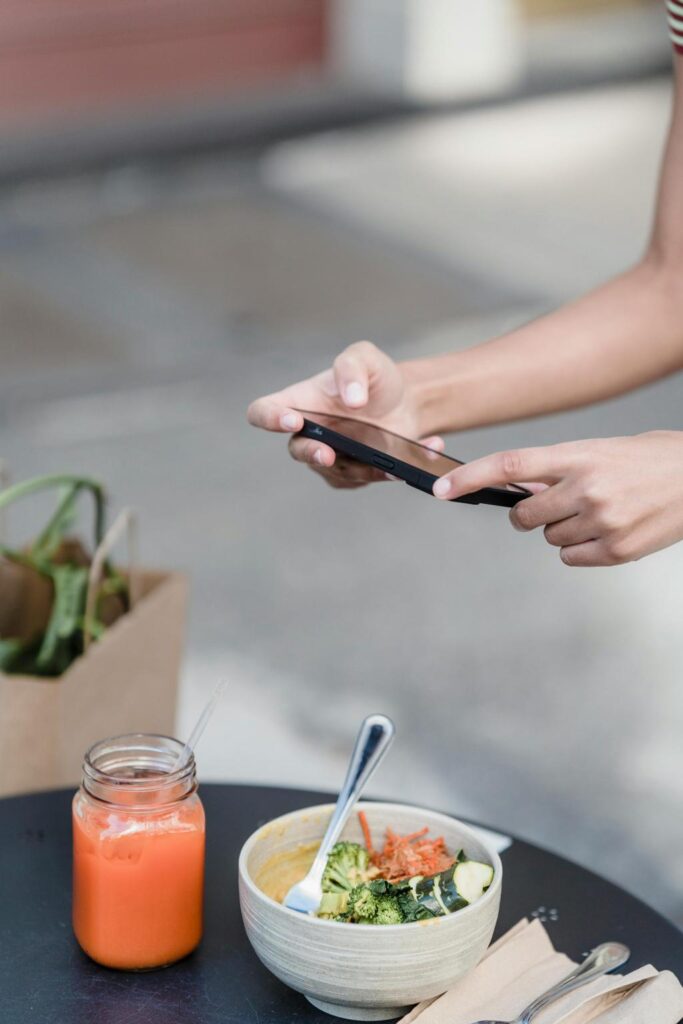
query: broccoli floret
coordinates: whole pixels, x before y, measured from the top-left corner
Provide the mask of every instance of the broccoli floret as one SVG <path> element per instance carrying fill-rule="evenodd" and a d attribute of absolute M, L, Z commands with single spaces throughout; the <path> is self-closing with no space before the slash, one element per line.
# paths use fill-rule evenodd
<path fill-rule="evenodd" d="M 380 880 L 358 886 L 352 890 L 349 896 L 347 918 L 355 923 L 379 925 L 389 925 L 403 923 L 404 919 L 397 897 L 391 890 L 391 884 L 384 881 Z"/>
<path fill-rule="evenodd" d="M 378 910 L 374 923 L 378 925 L 393 925 L 403 923 L 404 917 L 396 900 L 384 897 Z"/>
<path fill-rule="evenodd" d="M 322 918 L 338 920 L 345 920 L 349 899 L 349 892 L 341 892 L 339 893 L 323 893 L 319 907 L 317 911 L 317 916 Z"/>
<path fill-rule="evenodd" d="M 349 902 L 349 914 L 354 921 L 361 923 L 368 923 L 375 917 L 378 906 L 378 897 L 375 896 L 367 885 L 362 885 L 353 889 L 350 895 Z"/>
<path fill-rule="evenodd" d="M 370 861 L 367 849 L 359 844 L 350 842 L 339 842 L 333 848 L 328 858 L 322 881 L 322 889 L 324 893 L 349 892 L 356 886 L 365 881 L 369 876 Z"/>

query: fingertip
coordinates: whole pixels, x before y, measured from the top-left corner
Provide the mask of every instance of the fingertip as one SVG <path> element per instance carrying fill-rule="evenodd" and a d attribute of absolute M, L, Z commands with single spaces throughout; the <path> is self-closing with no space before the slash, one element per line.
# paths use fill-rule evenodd
<path fill-rule="evenodd" d="M 293 410 L 287 410 L 281 414 L 279 420 L 280 427 L 283 431 L 290 432 L 295 432 L 301 430 L 303 426 L 303 418 L 301 414 Z"/>
<path fill-rule="evenodd" d="M 353 381 L 344 387 L 342 393 L 343 400 L 346 405 L 352 408 L 356 408 L 364 406 L 367 401 L 367 390 L 364 385 L 357 381 Z"/>
<path fill-rule="evenodd" d="M 523 487 L 532 494 L 538 494 L 549 489 L 549 485 L 545 483 L 535 482 L 519 482 L 518 486 Z"/>
<path fill-rule="evenodd" d="M 364 349 L 356 344 L 348 347 L 336 357 L 333 366 L 333 373 L 343 404 L 350 408 L 358 408 L 367 404 L 369 389 L 369 366 Z"/>
<path fill-rule="evenodd" d="M 448 476 L 437 479 L 433 486 L 433 493 L 437 498 L 444 499 L 450 495 L 452 490 L 452 481 Z"/>
<path fill-rule="evenodd" d="M 260 426 L 259 405 L 259 400 L 254 400 L 248 405 L 246 413 L 247 422 L 251 425 L 256 427 Z"/>
<path fill-rule="evenodd" d="M 333 450 L 327 447 L 323 446 L 316 448 L 313 454 L 313 462 L 317 465 L 324 468 L 330 468 L 334 465 L 335 459 L 335 454 Z"/>
<path fill-rule="evenodd" d="M 445 446 L 445 442 L 443 438 L 439 436 L 434 436 L 427 439 L 422 443 L 429 449 L 436 452 L 443 452 Z"/>
<path fill-rule="evenodd" d="M 519 532 L 528 532 L 529 526 L 524 524 L 522 516 L 520 514 L 520 506 L 525 503 L 519 502 L 511 508 L 509 514 L 509 521 L 514 529 Z"/>

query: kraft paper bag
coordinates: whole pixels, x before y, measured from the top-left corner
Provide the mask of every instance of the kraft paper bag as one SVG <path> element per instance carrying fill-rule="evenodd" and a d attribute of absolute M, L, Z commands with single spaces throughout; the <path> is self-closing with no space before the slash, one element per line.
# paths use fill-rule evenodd
<path fill-rule="evenodd" d="M 0 796 L 77 785 L 84 752 L 96 741 L 119 733 L 148 731 L 173 735 L 186 615 L 187 581 L 181 573 L 137 569 L 134 574 L 137 599 L 131 610 L 109 627 L 61 677 L 51 678 L 0 674 Z M 46 596 L 40 585 L 28 580 L 8 562 L 0 564 L 0 635 L 30 635 L 36 622 L 45 620 Z"/>

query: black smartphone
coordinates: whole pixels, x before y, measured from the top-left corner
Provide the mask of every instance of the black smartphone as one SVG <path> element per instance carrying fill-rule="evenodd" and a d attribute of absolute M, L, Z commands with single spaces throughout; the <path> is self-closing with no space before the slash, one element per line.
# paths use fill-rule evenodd
<path fill-rule="evenodd" d="M 339 453 L 402 479 L 411 486 L 430 494 L 436 479 L 465 463 L 450 456 L 435 452 L 421 444 L 380 427 L 351 417 L 336 416 L 304 410 L 296 410 L 304 414 L 304 426 L 298 435 L 321 441 Z M 532 493 L 516 484 L 503 487 L 490 487 L 450 500 L 470 504 L 487 504 L 511 508 Z"/>

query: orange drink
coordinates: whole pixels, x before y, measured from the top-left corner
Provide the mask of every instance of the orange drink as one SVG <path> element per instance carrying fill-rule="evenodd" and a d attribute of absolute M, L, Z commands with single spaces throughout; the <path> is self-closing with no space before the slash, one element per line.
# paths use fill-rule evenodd
<path fill-rule="evenodd" d="M 144 970 L 168 965 L 190 953 L 199 943 L 202 932 L 205 831 L 204 811 L 198 795 L 194 757 L 177 770 L 176 763 L 183 744 L 169 737 L 138 734 L 109 739 L 95 745 L 85 756 L 81 786 L 73 801 L 73 929 L 81 947 L 94 961 L 109 967 L 130 970 Z"/>

